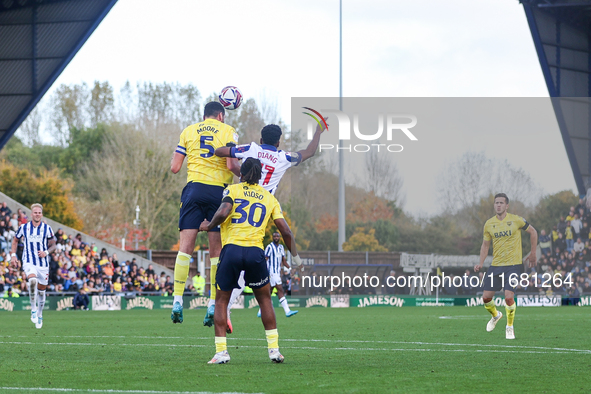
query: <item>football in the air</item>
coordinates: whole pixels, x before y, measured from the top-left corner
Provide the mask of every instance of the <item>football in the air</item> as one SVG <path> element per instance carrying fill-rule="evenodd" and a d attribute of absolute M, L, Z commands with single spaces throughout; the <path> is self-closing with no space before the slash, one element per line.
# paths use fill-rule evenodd
<path fill-rule="evenodd" d="M 223 105 L 225 109 L 232 110 L 237 109 L 241 105 L 243 97 L 242 94 L 238 88 L 234 86 L 228 86 L 223 88 L 219 96 L 219 102 Z"/>

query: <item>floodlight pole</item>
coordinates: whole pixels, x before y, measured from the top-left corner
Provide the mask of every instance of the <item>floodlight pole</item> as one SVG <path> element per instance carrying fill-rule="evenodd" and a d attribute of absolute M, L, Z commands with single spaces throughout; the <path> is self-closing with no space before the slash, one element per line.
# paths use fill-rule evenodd
<path fill-rule="evenodd" d="M 343 251 L 343 245 L 346 240 L 345 203 L 345 192 L 344 169 L 344 161 L 343 142 L 339 138 L 339 172 L 338 191 L 339 195 L 338 204 L 338 251 Z M 340 44 L 339 53 L 339 111 L 343 111 L 342 98 L 342 22 L 342 0 L 339 0 L 339 46 Z"/>

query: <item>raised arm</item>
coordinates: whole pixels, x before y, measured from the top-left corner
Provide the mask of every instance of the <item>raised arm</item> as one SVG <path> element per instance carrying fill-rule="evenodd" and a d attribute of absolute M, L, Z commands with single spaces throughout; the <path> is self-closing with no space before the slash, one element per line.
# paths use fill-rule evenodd
<path fill-rule="evenodd" d="M 313 137 L 308 146 L 303 150 L 298 151 L 301 157 L 301 162 L 302 162 L 314 156 L 318 147 L 321 135 L 324 130 L 319 124 L 317 127 Z M 326 120 L 329 118 L 323 118 Z"/>

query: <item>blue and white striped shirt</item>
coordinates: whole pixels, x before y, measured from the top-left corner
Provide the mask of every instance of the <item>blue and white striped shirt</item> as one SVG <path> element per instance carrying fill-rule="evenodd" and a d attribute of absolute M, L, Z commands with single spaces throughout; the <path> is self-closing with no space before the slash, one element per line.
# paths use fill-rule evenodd
<path fill-rule="evenodd" d="M 270 274 L 280 274 L 281 262 L 282 264 L 282 259 L 285 255 L 284 247 L 280 244 L 276 246 L 272 241 L 265 249 L 265 256 L 268 257 L 267 264 Z"/>
<path fill-rule="evenodd" d="M 16 238 L 20 240 L 24 237 L 23 241 L 24 247 L 22 258 L 23 264 L 29 263 L 41 267 L 49 267 L 49 260 L 48 256 L 43 258 L 39 257 L 38 252 L 48 250 L 48 241 L 54 237 L 53 231 L 48 224 L 42 223 L 35 228 L 32 221 L 20 226 L 16 234 Z"/>

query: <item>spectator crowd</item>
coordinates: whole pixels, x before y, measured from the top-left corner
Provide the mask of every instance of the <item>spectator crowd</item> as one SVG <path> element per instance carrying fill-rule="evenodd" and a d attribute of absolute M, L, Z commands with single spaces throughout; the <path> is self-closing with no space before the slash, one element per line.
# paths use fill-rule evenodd
<path fill-rule="evenodd" d="M 55 251 L 50 255 L 50 259 L 48 291 L 60 294 L 67 293 L 76 293 L 80 288 L 87 295 L 107 294 L 124 294 L 129 293 L 155 295 L 172 295 L 173 289 L 173 282 L 170 276 L 163 272 L 158 275 L 150 264 L 147 269 L 137 266 L 135 258 L 130 261 L 119 261 L 116 254 L 109 255 L 105 248 L 99 251 L 95 244 L 84 242 L 80 233 L 74 237 L 66 235 L 61 228 L 55 232 L 57 242 Z M 10 251 L 11 245 L 19 226 L 29 221 L 23 210 L 13 214 L 4 202 L 0 206 L 0 256 L 0 297 L 18 297 L 21 293 L 28 292 L 26 276 L 22 268 L 22 257 L 23 245 L 19 242 L 17 249 L 18 266 L 11 265 Z"/>

